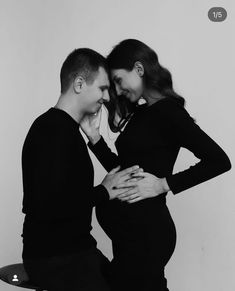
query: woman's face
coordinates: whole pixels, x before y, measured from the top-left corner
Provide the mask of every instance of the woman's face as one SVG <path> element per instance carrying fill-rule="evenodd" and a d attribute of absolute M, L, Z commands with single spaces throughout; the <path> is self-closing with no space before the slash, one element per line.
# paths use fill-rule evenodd
<path fill-rule="evenodd" d="M 114 83 L 116 90 L 118 96 L 123 95 L 131 102 L 135 103 L 136 102 L 142 97 L 143 93 L 143 80 L 138 72 L 139 71 L 135 68 L 134 67 L 132 71 L 128 71 L 124 69 L 115 69 L 111 71 L 111 76 L 112 80 Z"/>

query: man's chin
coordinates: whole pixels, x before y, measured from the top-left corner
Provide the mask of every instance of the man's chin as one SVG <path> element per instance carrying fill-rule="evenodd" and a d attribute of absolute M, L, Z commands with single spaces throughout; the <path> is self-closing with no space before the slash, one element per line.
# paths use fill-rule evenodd
<path fill-rule="evenodd" d="M 92 115 L 97 113 L 99 113 L 97 112 L 101 109 L 102 105 L 103 104 L 99 104 L 97 105 L 93 108 L 89 110 L 90 111 L 86 113 Z"/>

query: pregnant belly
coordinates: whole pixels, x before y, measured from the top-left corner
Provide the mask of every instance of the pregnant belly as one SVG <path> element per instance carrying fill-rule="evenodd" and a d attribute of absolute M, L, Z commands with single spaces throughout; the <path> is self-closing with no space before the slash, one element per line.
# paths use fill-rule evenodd
<path fill-rule="evenodd" d="M 155 198 L 146 199 L 133 204 L 129 204 L 126 202 L 121 202 L 117 199 L 105 202 L 100 205 L 96 207 L 96 216 L 99 223 L 105 232 L 109 237 L 113 241 L 130 240 L 132 241 L 138 239 L 140 231 L 142 235 L 156 223 L 161 215 L 162 209 L 166 208 L 166 202 L 165 193 Z"/>

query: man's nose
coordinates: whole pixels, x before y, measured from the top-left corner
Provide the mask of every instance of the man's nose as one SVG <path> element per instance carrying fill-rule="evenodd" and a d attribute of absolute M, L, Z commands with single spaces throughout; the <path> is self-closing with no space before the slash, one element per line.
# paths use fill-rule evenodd
<path fill-rule="evenodd" d="M 111 101 L 110 100 L 110 98 L 108 90 L 105 90 L 103 97 L 103 100 L 107 102 Z"/>

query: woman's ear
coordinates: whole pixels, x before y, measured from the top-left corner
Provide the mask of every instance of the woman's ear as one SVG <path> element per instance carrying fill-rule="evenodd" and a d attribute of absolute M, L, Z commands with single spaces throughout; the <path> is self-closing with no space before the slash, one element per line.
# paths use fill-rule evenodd
<path fill-rule="evenodd" d="M 78 94 L 81 92 L 85 84 L 86 84 L 85 80 L 82 76 L 78 76 L 74 79 L 73 83 L 73 87 L 74 91 Z"/>
<path fill-rule="evenodd" d="M 144 67 L 140 61 L 137 61 L 136 63 L 135 61 L 134 68 L 139 76 L 142 77 L 143 77 L 144 73 Z"/>

